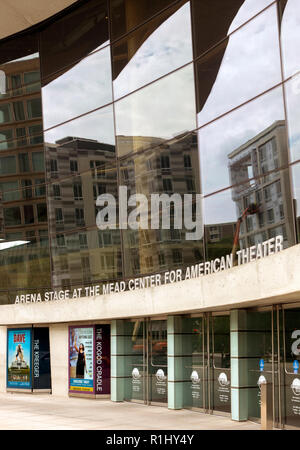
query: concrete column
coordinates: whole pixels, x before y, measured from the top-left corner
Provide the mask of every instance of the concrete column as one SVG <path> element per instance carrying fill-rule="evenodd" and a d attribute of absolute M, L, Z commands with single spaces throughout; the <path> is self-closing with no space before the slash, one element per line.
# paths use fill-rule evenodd
<path fill-rule="evenodd" d="M 184 400 L 183 396 L 184 390 L 184 362 L 183 347 L 182 324 L 182 318 L 179 316 L 169 316 L 167 325 L 168 329 L 168 409 L 182 409 L 184 405 Z"/>
<path fill-rule="evenodd" d="M 232 419 L 238 421 L 244 421 L 248 419 L 248 375 L 249 367 L 247 355 L 247 311 L 243 310 L 232 310 L 230 316 L 230 331 L 231 353 L 231 401 Z"/>
<path fill-rule="evenodd" d="M 125 395 L 125 346 L 124 325 L 124 321 L 120 320 L 113 320 L 111 323 L 111 400 L 117 402 L 124 401 Z"/>
<path fill-rule="evenodd" d="M 69 340 L 68 331 L 68 324 L 54 324 L 49 326 L 50 354 L 51 373 L 51 377 L 52 395 L 57 396 L 61 396 L 68 397 L 68 377 L 69 363 L 68 344 Z"/>

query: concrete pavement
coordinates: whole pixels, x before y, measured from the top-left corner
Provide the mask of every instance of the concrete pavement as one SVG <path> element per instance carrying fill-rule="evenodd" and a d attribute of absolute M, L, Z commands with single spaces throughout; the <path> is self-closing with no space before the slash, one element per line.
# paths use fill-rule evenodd
<path fill-rule="evenodd" d="M 214 415 L 208 415 L 186 410 L 173 411 L 163 407 L 142 405 L 131 403 L 115 403 L 108 400 L 54 397 L 48 394 L 0 393 L 0 430 L 7 430 L 140 430 L 259 430 L 261 425 L 250 422 L 234 422 L 230 418 Z"/>

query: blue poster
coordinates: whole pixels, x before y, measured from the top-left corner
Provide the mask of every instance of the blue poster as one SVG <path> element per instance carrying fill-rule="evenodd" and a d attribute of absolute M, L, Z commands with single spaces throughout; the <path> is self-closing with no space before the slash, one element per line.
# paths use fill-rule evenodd
<path fill-rule="evenodd" d="M 14 388 L 31 389 L 31 329 L 8 329 L 7 342 L 7 388 Z"/>

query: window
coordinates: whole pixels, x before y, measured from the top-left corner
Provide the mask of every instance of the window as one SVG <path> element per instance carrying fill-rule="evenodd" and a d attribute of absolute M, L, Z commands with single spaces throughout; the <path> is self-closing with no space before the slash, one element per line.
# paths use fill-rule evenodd
<path fill-rule="evenodd" d="M 19 188 L 18 181 L 11 181 L 9 182 L 4 182 L 0 183 L 0 191 L 2 191 L 2 197 L 3 201 L 10 201 L 19 200 L 20 198 L 20 193 Z M 9 192 L 4 192 L 7 191 Z"/>
<path fill-rule="evenodd" d="M 158 254 L 159 261 L 159 265 L 162 266 L 166 265 L 165 264 L 165 257 L 164 252 L 163 254 L 162 252 Z"/>
<path fill-rule="evenodd" d="M 84 224 L 84 210 L 81 208 L 77 208 L 75 209 L 76 225 L 79 226 L 83 226 Z"/>
<path fill-rule="evenodd" d="M 26 93 L 30 93 L 32 92 L 39 91 L 40 89 L 40 75 L 38 71 L 33 71 L 35 72 L 30 72 L 24 73 L 24 82 L 26 89 Z"/>
<path fill-rule="evenodd" d="M 43 197 L 46 195 L 46 191 L 45 180 L 44 178 L 40 179 L 41 178 L 38 178 L 34 180 L 35 184 L 35 196 L 38 197 Z"/>
<path fill-rule="evenodd" d="M 284 212 L 284 208 L 283 204 L 279 204 L 279 215 L 281 220 L 284 220 L 285 215 Z"/>
<path fill-rule="evenodd" d="M 172 252 L 173 258 L 173 262 L 177 264 L 181 263 L 182 261 L 182 251 L 178 249 L 173 249 Z"/>
<path fill-rule="evenodd" d="M 32 161 L 33 171 L 36 172 L 44 172 L 44 156 L 43 152 L 36 152 L 32 153 Z"/>
<path fill-rule="evenodd" d="M 54 199 L 59 199 L 61 198 L 61 194 L 60 185 L 56 184 L 53 184 L 53 193 Z"/>
<path fill-rule="evenodd" d="M 19 165 L 19 170 L 21 173 L 28 172 L 30 171 L 29 162 L 28 153 L 21 153 L 18 155 Z"/>
<path fill-rule="evenodd" d="M 24 205 L 24 218 L 25 224 L 30 224 L 34 223 L 34 214 L 33 205 Z"/>
<path fill-rule="evenodd" d="M 188 191 L 193 191 L 193 192 L 195 191 L 195 187 L 194 180 L 192 179 L 186 179 L 187 192 Z"/>
<path fill-rule="evenodd" d="M 41 104 L 41 100 L 38 96 L 38 98 L 27 100 L 27 111 L 28 117 L 29 119 L 33 118 L 37 118 L 42 116 L 42 109 Z"/>
<path fill-rule="evenodd" d="M 40 245 L 43 247 L 47 247 L 48 245 L 48 231 L 46 230 L 41 229 L 40 231 L 39 229 L 39 235 Z"/>
<path fill-rule="evenodd" d="M 4 157 L 0 158 L 0 174 L 2 175 L 7 174 L 11 174 L 16 173 L 16 157 L 14 156 L 6 156 L 8 157 Z"/>
<path fill-rule="evenodd" d="M 273 209 L 269 209 L 268 211 L 267 209 L 267 217 L 268 223 L 274 223 L 274 211 Z"/>
<path fill-rule="evenodd" d="M 11 86 L 13 90 L 13 96 L 22 94 L 22 89 L 20 89 L 22 85 L 21 76 L 20 74 L 14 74 L 16 75 L 11 75 Z"/>
<path fill-rule="evenodd" d="M 35 125 L 28 127 L 28 130 L 30 138 L 30 143 L 31 145 L 42 144 L 43 142 L 43 134 L 42 125 Z"/>
<path fill-rule="evenodd" d="M 73 186 L 74 199 L 77 200 L 82 200 L 83 196 L 82 198 L 82 187 L 81 183 L 75 183 Z"/>
<path fill-rule="evenodd" d="M 28 199 L 32 198 L 32 181 L 27 179 L 23 180 L 22 180 L 21 184 L 22 184 L 23 193 L 23 197 L 24 199 Z"/>
<path fill-rule="evenodd" d="M 160 161 L 161 163 L 161 168 L 164 169 L 169 169 L 170 167 L 170 160 L 169 156 L 165 155 L 161 155 Z"/>
<path fill-rule="evenodd" d="M 7 122 L 11 122 L 12 119 L 11 114 L 10 104 L 8 103 L 6 104 L 0 104 L 0 124 L 7 123 Z"/>
<path fill-rule="evenodd" d="M 22 128 L 18 128 L 16 129 L 17 145 L 19 147 L 25 146 L 27 145 L 26 130 L 23 126 Z"/>
<path fill-rule="evenodd" d="M 14 102 L 13 105 L 13 109 L 16 122 L 17 121 L 21 121 L 25 120 L 25 115 L 23 102 L 19 101 L 20 102 Z"/>
<path fill-rule="evenodd" d="M 191 162 L 191 158 L 190 155 L 186 154 L 184 156 L 184 167 L 187 168 L 191 168 L 192 166 Z"/>
<path fill-rule="evenodd" d="M 15 144 L 13 141 L 13 132 L 10 128 L 9 130 L 0 130 L 0 150 L 4 150 L 12 148 L 14 148 Z"/>
<path fill-rule="evenodd" d="M 70 160 L 70 171 L 73 172 L 78 172 L 78 164 L 77 160 Z"/>
<path fill-rule="evenodd" d="M 63 223 L 63 213 L 61 208 L 55 208 L 55 217 L 56 223 Z"/>
<path fill-rule="evenodd" d="M 56 159 L 51 159 L 50 162 L 50 171 L 53 172 L 58 172 L 57 161 Z"/>
<path fill-rule="evenodd" d="M 47 220 L 47 207 L 45 203 L 41 203 L 43 204 L 37 204 L 37 212 L 38 222 L 46 222 Z"/>
<path fill-rule="evenodd" d="M 80 248 L 87 248 L 88 246 L 87 240 L 87 236 L 86 233 L 80 233 L 79 236 L 79 240 Z"/>
<path fill-rule="evenodd" d="M 11 208 L 4 208 L 4 221 L 6 226 L 13 226 L 20 225 L 21 223 L 21 212 L 19 207 L 13 207 Z"/>
<path fill-rule="evenodd" d="M 57 235 L 56 238 L 57 246 L 60 247 L 64 247 L 65 245 L 65 237 L 62 233 L 62 235 Z"/>
<path fill-rule="evenodd" d="M 173 190 L 172 180 L 168 178 L 163 178 L 163 191 L 168 192 L 172 192 Z"/>

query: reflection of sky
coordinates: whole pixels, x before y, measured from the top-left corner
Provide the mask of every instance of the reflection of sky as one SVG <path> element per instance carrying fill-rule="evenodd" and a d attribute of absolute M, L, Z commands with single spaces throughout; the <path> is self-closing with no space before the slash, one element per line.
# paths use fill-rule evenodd
<path fill-rule="evenodd" d="M 212 224 L 217 224 L 231 222 L 236 222 L 237 220 L 236 204 L 231 197 L 231 191 L 230 189 L 226 191 L 212 196 L 204 199 L 204 221 L 205 225 Z"/>
<path fill-rule="evenodd" d="M 203 193 L 207 194 L 226 187 L 230 186 L 230 175 L 228 165 L 228 155 L 233 151 L 248 141 L 273 124 L 275 121 L 284 119 L 282 92 L 281 88 L 277 88 L 240 108 L 209 125 L 203 128 L 199 132 L 199 141 L 202 172 L 202 183 Z"/>
<path fill-rule="evenodd" d="M 284 65 L 285 78 L 294 74 L 300 70 L 300 55 L 299 48 L 300 26 L 300 15 L 299 0 L 288 0 L 284 13 L 282 21 L 281 35 Z"/>
<path fill-rule="evenodd" d="M 42 89 L 42 95 L 44 119 L 44 128 L 46 129 L 62 122 L 111 102 L 112 98 L 110 48 L 108 47 L 89 56 L 51 82 Z"/>
<path fill-rule="evenodd" d="M 242 6 L 238 13 L 234 19 L 230 27 L 228 32 L 230 33 L 240 26 L 252 17 L 257 14 L 274 1 L 272 0 L 246 0 Z"/>
<path fill-rule="evenodd" d="M 235 33 L 230 37 L 217 78 L 204 107 L 198 116 L 198 125 L 200 126 L 229 110 L 237 106 L 276 84 L 281 80 L 280 58 L 278 37 L 276 5 L 274 5 Z M 240 8 L 237 19 L 249 3 L 249 0 Z M 201 90 L 201 71 L 199 85 Z"/>
<path fill-rule="evenodd" d="M 158 27 L 145 41 L 137 51 L 122 71 L 114 82 L 114 92 L 115 98 L 118 98 L 185 64 L 191 61 L 193 57 L 192 50 L 191 25 L 190 14 L 190 6 L 188 2 Z"/>
<path fill-rule="evenodd" d="M 115 103 L 116 119 L 116 127 L 117 135 L 140 136 L 151 136 L 156 137 L 169 138 L 184 131 L 191 130 L 196 128 L 195 111 L 195 99 L 193 65 L 192 64 L 136 93 Z"/>
<path fill-rule="evenodd" d="M 93 139 L 99 142 L 115 145 L 114 133 L 113 112 L 112 106 L 109 106 L 70 122 L 66 124 L 55 128 L 44 133 L 44 141 L 47 143 L 54 143 L 58 140 L 70 136 L 88 139 Z"/>

